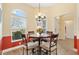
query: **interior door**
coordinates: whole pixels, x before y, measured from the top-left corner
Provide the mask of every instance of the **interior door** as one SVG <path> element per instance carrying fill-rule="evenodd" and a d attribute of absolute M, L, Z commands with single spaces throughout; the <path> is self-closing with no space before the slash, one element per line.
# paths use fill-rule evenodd
<path fill-rule="evenodd" d="M 73 21 L 65 21 L 66 31 L 65 30 L 66 34 L 66 38 L 73 39 L 74 37 L 74 26 Z"/>

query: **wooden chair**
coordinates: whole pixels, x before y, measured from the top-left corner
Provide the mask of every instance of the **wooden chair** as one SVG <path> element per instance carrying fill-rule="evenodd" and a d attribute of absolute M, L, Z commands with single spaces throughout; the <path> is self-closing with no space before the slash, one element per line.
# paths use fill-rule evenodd
<path fill-rule="evenodd" d="M 2 51 L 0 51 L 0 55 L 2 55 Z"/>
<path fill-rule="evenodd" d="M 34 34 L 34 31 L 28 31 L 28 35 L 30 35 Z"/>
<path fill-rule="evenodd" d="M 51 31 L 47 31 L 47 34 L 52 35 L 54 33 Z"/>
<path fill-rule="evenodd" d="M 51 31 L 46 31 L 46 32 L 48 35 L 52 35 L 54 33 Z M 41 39 L 46 41 L 46 42 L 50 40 L 51 39 L 45 38 L 43 38 Z"/>
<path fill-rule="evenodd" d="M 50 41 L 44 42 L 43 41 L 41 45 L 42 51 L 43 52 L 50 55 L 52 54 L 50 53 L 56 51 L 56 56 L 57 54 L 57 46 L 58 34 L 54 34 L 49 37 L 48 38 L 44 38 L 44 39 L 48 39 Z"/>
<path fill-rule="evenodd" d="M 32 38 L 29 38 L 29 35 L 27 35 L 27 39 L 26 36 L 23 36 L 24 44 L 26 47 L 25 47 L 27 55 L 29 54 L 28 51 L 31 50 L 31 53 L 33 53 L 33 50 L 38 46 L 38 42 L 33 42 L 32 40 L 28 40 Z M 29 33 L 28 33 L 29 34 Z M 30 35 L 31 35 L 31 34 Z M 23 52 L 24 52 L 24 51 Z M 23 53 L 24 54 L 24 53 Z"/>
<path fill-rule="evenodd" d="M 33 40 L 33 38 L 29 38 L 29 36 L 34 34 L 34 31 L 28 31 L 27 38 L 28 36 L 29 41 Z"/>

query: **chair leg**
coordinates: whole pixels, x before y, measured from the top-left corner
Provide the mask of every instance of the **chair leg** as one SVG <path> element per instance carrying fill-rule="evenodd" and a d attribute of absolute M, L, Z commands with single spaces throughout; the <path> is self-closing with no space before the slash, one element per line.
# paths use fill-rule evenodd
<path fill-rule="evenodd" d="M 34 47 L 32 50 L 32 54 L 34 54 Z"/>
<path fill-rule="evenodd" d="M 48 54 L 48 49 L 46 52 L 47 56 Z"/>
<path fill-rule="evenodd" d="M 49 51 L 49 55 L 51 55 L 51 51 Z"/>
<path fill-rule="evenodd" d="M 56 56 L 57 54 L 57 47 L 56 49 Z"/>
<path fill-rule="evenodd" d="M 23 56 L 24 54 L 24 46 L 23 48 Z"/>
<path fill-rule="evenodd" d="M 28 56 L 28 49 L 26 49 L 26 52 Z"/>
<path fill-rule="evenodd" d="M 41 46 L 40 48 L 40 56 L 41 54 Z"/>
<path fill-rule="evenodd" d="M 2 51 L 0 51 L 0 55 L 2 55 Z"/>

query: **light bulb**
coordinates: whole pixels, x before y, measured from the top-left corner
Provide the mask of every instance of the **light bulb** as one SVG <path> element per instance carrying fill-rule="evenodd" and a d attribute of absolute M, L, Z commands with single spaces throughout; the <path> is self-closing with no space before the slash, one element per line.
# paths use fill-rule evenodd
<path fill-rule="evenodd" d="M 42 18 L 44 18 L 43 14 L 41 17 Z"/>
<path fill-rule="evenodd" d="M 39 11 L 38 16 L 41 16 L 43 14 L 40 12 Z"/>
<path fill-rule="evenodd" d="M 36 16 L 35 14 L 35 18 L 38 18 L 37 14 Z"/>

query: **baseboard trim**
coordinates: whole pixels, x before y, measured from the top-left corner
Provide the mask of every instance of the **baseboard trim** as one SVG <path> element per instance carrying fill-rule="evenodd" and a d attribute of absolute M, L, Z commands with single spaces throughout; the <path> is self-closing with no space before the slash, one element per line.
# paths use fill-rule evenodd
<path fill-rule="evenodd" d="M 2 51 L 2 55 L 7 52 L 20 48 L 25 47 L 24 45 L 20 45 L 18 46 L 6 49 Z"/>

